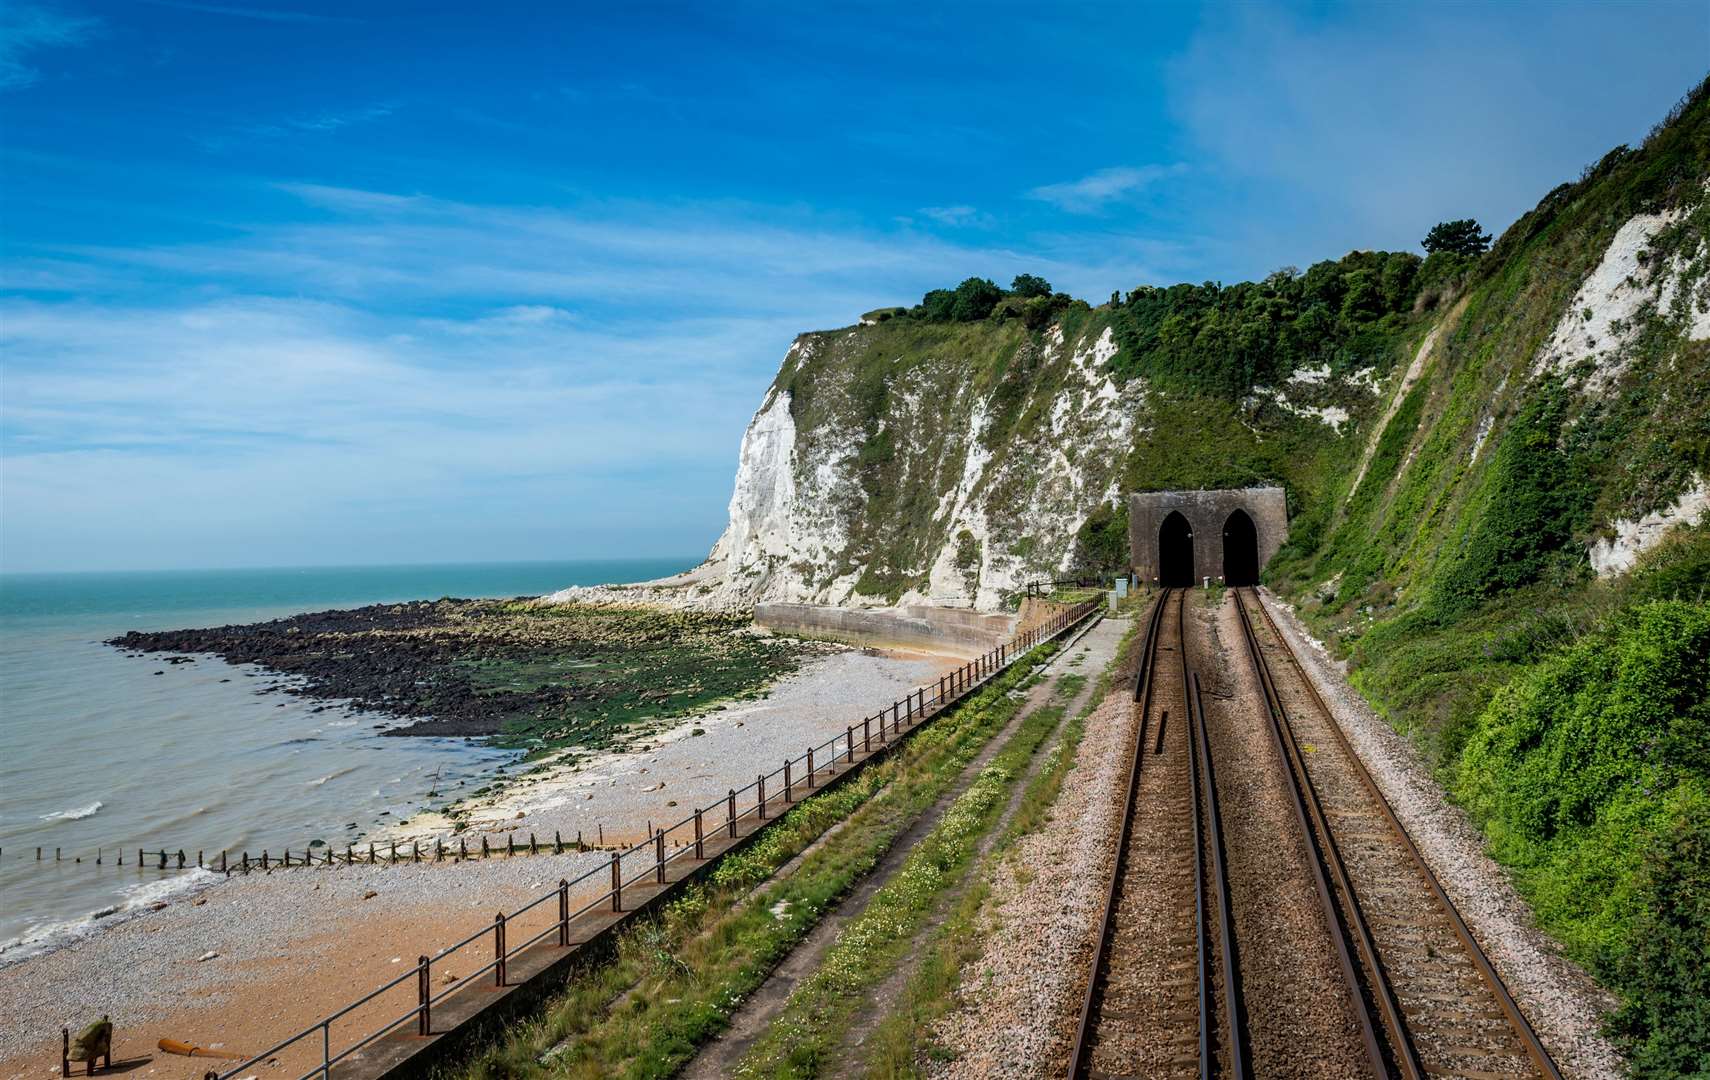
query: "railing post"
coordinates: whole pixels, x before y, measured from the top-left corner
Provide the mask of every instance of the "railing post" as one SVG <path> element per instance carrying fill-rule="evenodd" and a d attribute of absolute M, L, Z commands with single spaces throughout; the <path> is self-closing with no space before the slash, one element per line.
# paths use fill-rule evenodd
<path fill-rule="evenodd" d="M 864 717 L 863 722 L 863 753 L 870 753 L 871 747 L 870 718 Z"/>
<path fill-rule="evenodd" d="M 430 990 L 431 981 L 429 968 L 430 958 L 426 955 L 419 955 L 418 960 L 418 1035 L 425 1037 L 431 1033 L 430 1010 L 431 995 Z"/>
<path fill-rule="evenodd" d="M 322 1080 L 330 1080 L 330 1066 L 331 1062 L 330 1051 L 330 1019 L 321 1023 L 323 1039 L 323 1066 L 321 1072 Z M 217 1072 L 214 1076 L 217 1080 Z"/>
<path fill-rule="evenodd" d="M 764 775 L 757 775 L 757 816 L 759 820 L 765 820 L 766 816 L 766 806 L 765 779 Z"/>
<path fill-rule="evenodd" d="M 664 831 L 661 827 L 655 834 L 656 880 L 658 884 L 663 885 L 666 878 L 664 844 Z"/>
<path fill-rule="evenodd" d="M 506 951 L 505 934 L 506 918 L 502 910 L 495 915 L 494 931 L 495 937 L 495 988 L 503 988 L 506 983 Z"/>
<path fill-rule="evenodd" d="M 938 692 L 937 699 L 939 703 L 943 702 L 945 694 L 945 677 L 941 675 L 938 685 Z"/>
<path fill-rule="evenodd" d="M 852 764 L 854 760 L 853 741 L 853 727 L 851 725 L 846 728 L 846 745 L 847 761 Z"/>
<path fill-rule="evenodd" d="M 703 832 L 702 809 L 696 808 L 694 816 L 695 856 L 697 861 L 705 860 L 704 849 Z"/>
<path fill-rule="evenodd" d="M 619 853 L 614 852 L 611 857 L 610 868 L 612 884 L 612 911 L 617 912 L 623 911 L 621 900 L 622 876 Z"/>
<path fill-rule="evenodd" d="M 793 800 L 792 788 L 793 784 L 792 772 L 792 768 L 790 760 L 786 759 L 783 765 L 783 771 L 784 787 L 783 796 L 785 805 L 788 806 Z"/>
<path fill-rule="evenodd" d="M 569 947 L 569 887 L 567 879 L 560 879 L 558 891 L 559 921 L 559 931 L 558 938 L 560 947 Z"/>
<path fill-rule="evenodd" d="M 729 837 L 734 840 L 737 835 L 735 800 L 735 794 L 734 789 L 730 789 L 727 798 L 727 812 Z"/>
<path fill-rule="evenodd" d="M 900 734 L 900 726 L 901 704 L 899 701 L 894 701 L 891 712 L 892 726 L 894 734 Z"/>
<path fill-rule="evenodd" d="M 810 746 L 806 752 L 807 782 L 807 786 L 810 791 L 814 789 L 816 782 L 814 758 L 814 749 Z"/>

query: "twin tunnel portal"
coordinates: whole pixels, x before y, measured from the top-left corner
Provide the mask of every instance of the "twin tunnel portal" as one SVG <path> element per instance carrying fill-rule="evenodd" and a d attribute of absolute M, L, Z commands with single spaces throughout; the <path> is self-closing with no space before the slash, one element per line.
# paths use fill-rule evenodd
<path fill-rule="evenodd" d="M 1280 486 L 1242 489 L 1160 492 L 1130 495 L 1130 534 L 1131 564 L 1141 581 L 1165 587 L 1191 586 L 1211 580 L 1232 586 L 1256 585 L 1260 570 L 1280 547 L 1287 533 L 1286 495 Z"/>
<path fill-rule="evenodd" d="M 1230 586 L 1257 585 L 1259 567 L 1256 527 L 1244 510 L 1236 509 L 1225 521 L 1222 531 L 1222 582 Z M 1159 550 L 1158 584 L 1164 587 L 1182 587 L 1195 585 L 1192 526 L 1180 512 L 1170 512 L 1160 528 L 1158 544 Z"/>

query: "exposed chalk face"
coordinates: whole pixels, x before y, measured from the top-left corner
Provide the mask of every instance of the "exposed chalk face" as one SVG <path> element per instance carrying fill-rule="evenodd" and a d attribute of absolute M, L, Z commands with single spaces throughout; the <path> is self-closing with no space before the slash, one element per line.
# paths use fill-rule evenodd
<path fill-rule="evenodd" d="M 1641 333 L 1650 312 L 1682 322 L 1689 340 L 1710 339 L 1710 282 L 1686 272 L 1701 251 L 1682 252 L 1665 259 L 1653 256 L 1650 249 L 1660 234 L 1685 216 L 1683 211 L 1671 210 L 1658 214 L 1637 214 L 1620 227 L 1599 263 L 1583 283 L 1534 361 L 1533 374 L 1563 373 L 1587 358 L 1594 363 L 1586 388 L 1598 392 L 1612 385 L 1630 363 L 1629 349 Z"/>
<path fill-rule="evenodd" d="M 1630 570 L 1643 552 L 1653 547 L 1663 539 L 1668 531 L 1678 526 L 1693 524 L 1710 516 L 1710 483 L 1695 476 L 1693 486 L 1672 505 L 1652 512 L 1636 520 L 1621 520 L 1613 523 L 1615 537 L 1598 539 L 1588 550 L 1588 558 L 1598 577 L 1610 577 Z"/>
<path fill-rule="evenodd" d="M 1443 328 L 1456 318 L 1456 313 L 1452 312 L 1432 326 L 1424 338 L 1389 398 L 1384 411 L 1378 422 L 1370 429 L 1360 465 L 1348 490 L 1347 500 L 1351 502 L 1368 470 L 1380 439 L 1403 401 L 1421 376 Z"/>

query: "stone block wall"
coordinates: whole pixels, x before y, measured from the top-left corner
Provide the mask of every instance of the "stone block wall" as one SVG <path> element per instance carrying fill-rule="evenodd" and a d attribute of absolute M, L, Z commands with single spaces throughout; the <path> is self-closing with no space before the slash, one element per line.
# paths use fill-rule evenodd
<path fill-rule="evenodd" d="M 802 637 L 839 641 L 862 646 L 937 653 L 970 659 L 1011 638 L 1018 622 L 1015 615 L 985 614 L 970 610 L 917 605 L 900 608 L 857 609 L 793 603 L 762 603 L 755 607 L 755 622 L 762 627 Z"/>
<path fill-rule="evenodd" d="M 1185 517 L 1192 531 L 1194 575 L 1196 584 L 1208 578 L 1221 583 L 1224 573 L 1223 529 L 1231 514 L 1240 508 L 1252 519 L 1256 532 L 1258 564 L 1261 570 L 1285 541 L 1288 529 L 1286 491 L 1280 486 L 1239 489 L 1156 492 L 1129 495 L 1131 565 L 1142 584 L 1156 584 L 1160 576 L 1159 535 L 1164 522 L 1173 511 Z"/>

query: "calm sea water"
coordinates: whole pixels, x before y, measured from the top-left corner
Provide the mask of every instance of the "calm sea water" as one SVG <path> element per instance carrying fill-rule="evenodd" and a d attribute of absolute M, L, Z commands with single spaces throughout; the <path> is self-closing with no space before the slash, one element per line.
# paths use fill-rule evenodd
<path fill-rule="evenodd" d="M 127 631 L 245 623 L 306 611 L 415 599 L 536 595 L 571 585 L 645 580 L 684 570 L 694 559 L 0 576 L 0 965 L 61 944 L 208 878 L 136 866 L 137 848 L 200 851 L 300 849 L 317 838 L 337 847 L 415 811 L 437 790 L 442 798 L 514 756 L 463 740 L 383 737 L 375 733 L 379 719 L 272 690 L 281 680 L 207 656 L 174 666 L 159 655 L 128 657 L 100 642 Z"/>

